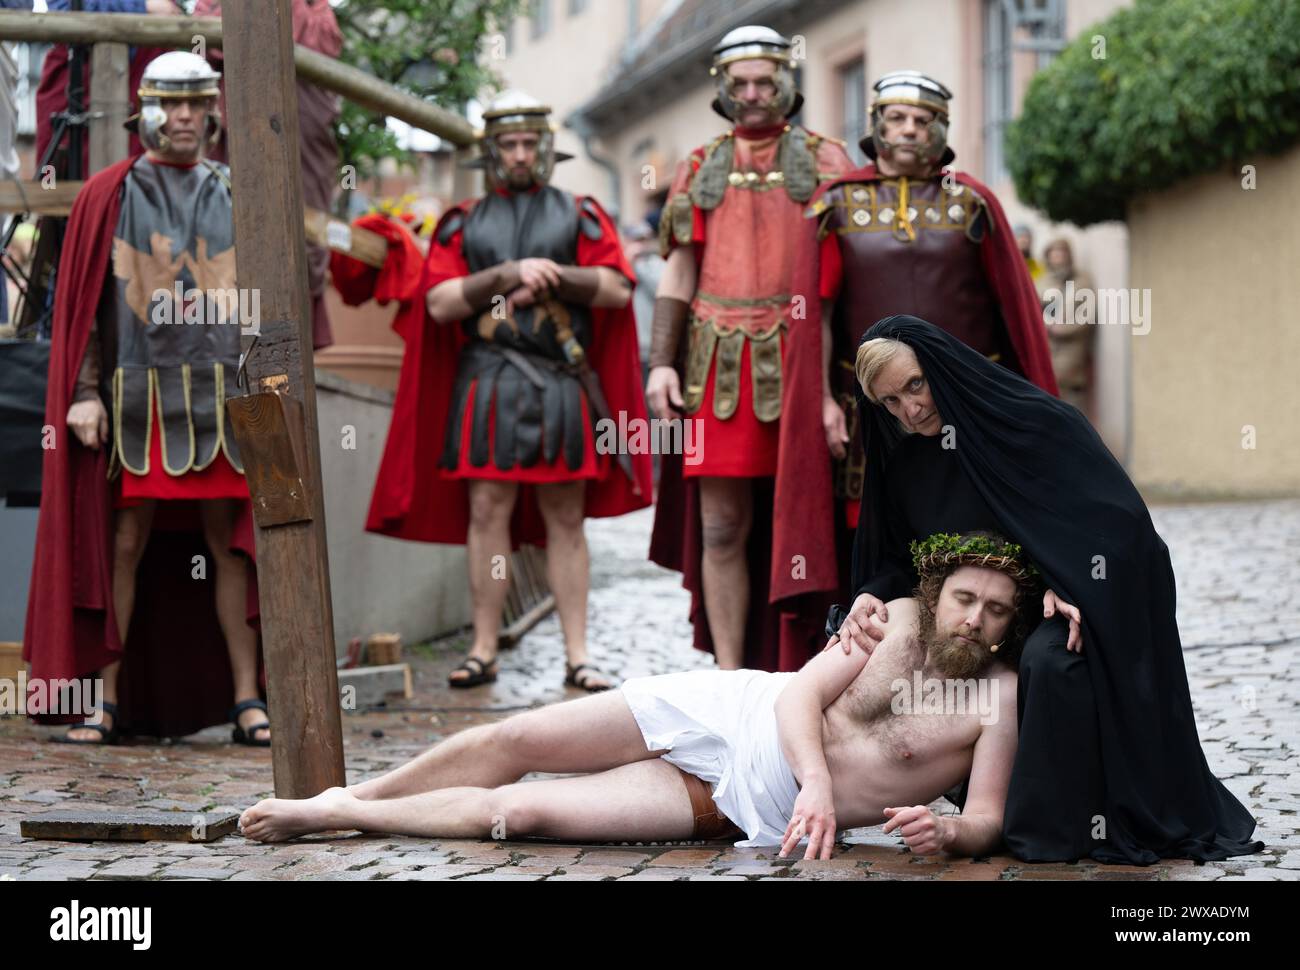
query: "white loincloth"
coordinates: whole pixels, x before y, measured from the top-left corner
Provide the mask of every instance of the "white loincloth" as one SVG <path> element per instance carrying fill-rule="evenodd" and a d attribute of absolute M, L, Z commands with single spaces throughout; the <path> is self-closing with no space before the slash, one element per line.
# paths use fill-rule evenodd
<path fill-rule="evenodd" d="M 740 847 L 781 845 L 800 788 L 783 755 L 779 742 L 774 706 L 777 697 L 795 674 L 744 670 L 735 671 L 697 670 L 628 680 L 620 688 L 650 750 L 668 750 L 663 759 L 711 785 L 717 808 L 748 836 L 735 845 Z"/>

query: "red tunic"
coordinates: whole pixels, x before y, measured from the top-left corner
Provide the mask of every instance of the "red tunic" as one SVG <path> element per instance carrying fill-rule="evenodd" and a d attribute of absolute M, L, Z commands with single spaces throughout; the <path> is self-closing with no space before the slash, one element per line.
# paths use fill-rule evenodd
<path fill-rule="evenodd" d="M 134 506 L 151 499 L 168 501 L 229 499 L 250 500 L 246 478 L 230 464 L 223 451 L 219 451 L 213 461 L 202 470 L 190 471 L 178 476 L 169 475 L 164 468 L 161 442 L 162 436 L 157 430 L 161 423 L 161 413 L 155 405 L 154 432 L 150 436 L 149 472 L 140 476 L 123 469 L 117 484 L 115 508 Z"/>
<path fill-rule="evenodd" d="M 793 200 L 779 183 L 774 189 L 729 185 L 719 206 L 706 211 L 692 206 L 692 238 L 699 274 L 691 310 L 695 320 L 706 321 L 721 334 L 741 330 L 761 336 L 797 317 L 793 304 L 799 295 L 793 283 L 800 268 L 816 259 L 804 223 L 803 205 Z M 716 359 L 709 364 L 701 407 L 691 415 L 705 443 L 699 464 L 683 467 L 684 477 L 747 477 L 776 475 L 780 435 L 779 420 L 761 421 L 754 412 L 751 373 L 751 342 L 746 338 L 741 352 L 737 407 L 728 418 L 715 415 Z M 733 139 L 733 172 L 764 176 L 778 168 L 778 153 L 784 125 L 767 131 L 747 132 Z M 816 161 L 819 177 L 833 178 L 852 167 L 841 145 L 824 139 L 817 147 Z M 699 148 L 679 166 L 669 197 L 685 194 L 707 156 L 708 148 Z M 781 341 L 782 362 L 795 329 L 787 323 L 785 331 L 774 338 Z"/>

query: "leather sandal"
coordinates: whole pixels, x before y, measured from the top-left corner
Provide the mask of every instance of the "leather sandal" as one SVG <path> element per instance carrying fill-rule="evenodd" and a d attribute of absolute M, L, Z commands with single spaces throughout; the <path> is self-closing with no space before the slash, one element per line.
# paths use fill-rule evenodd
<path fill-rule="evenodd" d="M 263 729 L 269 729 L 271 725 L 269 719 L 263 722 L 247 728 L 241 727 L 238 722 L 239 715 L 245 710 L 256 709 L 267 712 L 267 704 L 259 698 L 253 698 L 238 703 L 228 712 L 228 719 L 235 724 L 232 734 L 232 742 L 246 746 L 271 747 L 270 737 L 259 739 L 255 737 L 256 733 Z"/>
<path fill-rule="evenodd" d="M 113 702 L 103 701 L 100 706 L 102 713 L 112 716 L 113 722 L 111 728 L 105 728 L 102 722 L 98 724 L 87 722 L 68 726 L 63 736 L 54 738 L 55 742 L 71 744 L 92 745 L 116 745 L 119 741 L 117 705 Z M 93 740 L 69 737 L 69 732 L 83 728 L 97 731 L 100 736 L 100 740 Z"/>
<path fill-rule="evenodd" d="M 602 672 L 592 665 L 587 663 L 582 663 L 572 667 L 566 663 L 566 676 L 564 682 L 566 686 L 573 686 L 591 693 L 595 693 L 612 689 L 612 684 L 590 685 L 591 680 L 597 677 L 608 680 Z"/>
<path fill-rule="evenodd" d="M 451 688 L 470 688 L 497 681 L 496 658 L 488 662 L 483 661 L 477 657 L 470 656 L 450 673 L 464 671 L 469 675 L 462 679 L 452 679 L 449 674 L 448 682 Z"/>

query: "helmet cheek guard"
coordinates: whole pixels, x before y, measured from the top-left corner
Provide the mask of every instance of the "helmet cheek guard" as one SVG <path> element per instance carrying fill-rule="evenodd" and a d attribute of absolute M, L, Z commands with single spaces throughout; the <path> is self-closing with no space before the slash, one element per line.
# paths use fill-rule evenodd
<path fill-rule="evenodd" d="M 167 119 L 166 111 L 156 98 L 144 99 L 140 112 L 137 130 L 140 140 L 147 148 L 157 151 L 167 151 L 170 146 L 170 140 L 163 132 Z"/>
<path fill-rule="evenodd" d="M 539 134 L 539 140 L 537 150 L 537 157 L 532 172 L 536 183 L 540 185 L 548 184 L 552 176 L 555 165 L 554 133 L 548 130 Z"/>
<path fill-rule="evenodd" d="M 215 101 L 213 105 L 207 112 L 206 123 L 207 132 L 206 137 L 209 148 L 215 148 L 220 141 L 223 125 L 223 119 L 219 105 Z"/>

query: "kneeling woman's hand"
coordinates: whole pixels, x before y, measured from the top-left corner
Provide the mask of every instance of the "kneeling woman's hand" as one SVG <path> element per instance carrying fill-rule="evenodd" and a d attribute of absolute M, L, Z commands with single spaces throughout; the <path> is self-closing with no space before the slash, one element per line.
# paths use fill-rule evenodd
<path fill-rule="evenodd" d="M 1069 632 L 1067 642 L 1067 650 L 1078 653 L 1082 652 L 1083 644 L 1081 632 L 1081 614 L 1077 607 L 1064 601 L 1053 591 L 1049 589 L 1044 594 L 1043 604 L 1044 612 L 1044 618 L 1050 618 L 1055 615 L 1058 610 L 1069 619 Z"/>
<path fill-rule="evenodd" d="M 888 611 L 886 605 L 878 598 L 868 593 L 864 593 L 856 598 L 848 615 L 837 634 L 831 638 L 824 649 L 828 649 L 836 643 L 840 644 L 845 654 L 850 654 L 855 643 L 870 656 L 885 634 L 884 630 L 876 623 L 872 621 L 873 617 L 878 618 L 879 622 L 888 622 Z"/>

